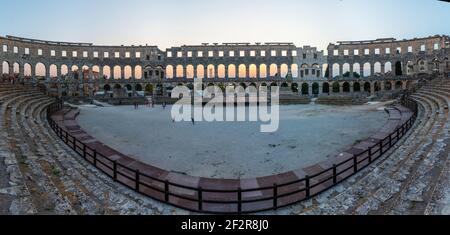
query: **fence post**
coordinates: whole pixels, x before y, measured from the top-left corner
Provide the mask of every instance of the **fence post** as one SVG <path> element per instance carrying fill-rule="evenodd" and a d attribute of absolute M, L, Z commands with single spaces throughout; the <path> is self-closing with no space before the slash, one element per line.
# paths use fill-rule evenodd
<path fill-rule="evenodd" d="M 379 144 L 380 146 L 380 157 L 383 153 L 383 141 L 381 140 Z"/>
<path fill-rule="evenodd" d="M 278 209 L 278 185 L 275 183 L 273 186 L 273 209 L 276 210 Z"/>
<path fill-rule="evenodd" d="M 238 189 L 238 214 L 241 214 L 242 210 L 242 191 L 240 187 Z"/>
<path fill-rule="evenodd" d="M 83 142 L 83 158 L 86 158 L 86 154 L 87 156 L 86 151 L 86 146 Z"/>
<path fill-rule="evenodd" d="M 139 180 L 140 182 L 140 174 L 139 170 L 136 170 L 135 175 L 135 187 L 136 191 L 140 192 L 139 191 L 140 185 Z"/>
<path fill-rule="evenodd" d="M 305 178 L 305 195 L 306 199 L 309 199 L 310 197 L 310 179 L 308 175 L 306 175 Z"/>
<path fill-rule="evenodd" d="M 93 165 L 96 166 L 97 160 L 97 151 L 95 150 L 94 149 L 94 153 L 93 156 L 94 154 L 93 159 Z"/>
<path fill-rule="evenodd" d="M 114 181 L 117 181 L 117 163 L 116 159 L 113 163 L 113 177 Z M 96 153 L 96 150 L 94 150 L 94 153 Z"/>
<path fill-rule="evenodd" d="M 333 183 L 334 185 L 337 184 L 337 168 L 336 164 L 333 164 Z"/>
<path fill-rule="evenodd" d="M 203 201 L 202 203 L 203 198 L 203 194 L 202 187 L 199 187 L 198 190 L 198 210 L 201 211 L 202 211 L 202 209 Z"/>
<path fill-rule="evenodd" d="M 168 180 L 165 180 L 164 184 L 165 186 L 165 191 L 164 189 L 165 195 L 165 202 L 169 202 L 169 184 Z"/>

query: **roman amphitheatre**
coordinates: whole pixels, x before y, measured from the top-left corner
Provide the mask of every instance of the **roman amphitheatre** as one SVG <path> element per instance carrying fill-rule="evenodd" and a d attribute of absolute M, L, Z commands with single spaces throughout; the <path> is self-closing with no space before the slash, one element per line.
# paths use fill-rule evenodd
<path fill-rule="evenodd" d="M 434 35 L 428 37 L 398 40 L 391 38 L 358 41 L 341 41 L 329 44 L 325 51 L 311 46 L 298 47 L 292 43 L 210 43 L 173 47 L 162 50 L 155 45 L 103 46 L 86 43 L 50 41 L 10 36 L 0 37 L 1 84 L 0 88 L 1 120 L 0 163 L 0 214 L 331 214 L 450 214 L 450 180 L 448 103 L 450 99 L 450 36 Z M 214 85 L 224 90 L 231 87 L 279 89 L 280 128 L 274 133 L 260 133 L 259 122 L 174 122 L 170 115 L 171 106 L 180 99 L 171 94 L 177 86 L 186 86 L 194 95 L 194 78 L 203 80 L 202 89 Z"/>

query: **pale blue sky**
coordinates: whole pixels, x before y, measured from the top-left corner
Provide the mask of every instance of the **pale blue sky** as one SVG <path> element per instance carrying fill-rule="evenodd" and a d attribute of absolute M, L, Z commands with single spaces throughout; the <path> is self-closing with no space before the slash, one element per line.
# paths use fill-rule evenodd
<path fill-rule="evenodd" d="M 49 40 L 80 42 L 92 42 L 97 44 L 130 45 L 149 44 L 158 46 L 163 50 L 168 47 L 189 44 L 233 42 L 294 42 L 297 46 L 310 45 L 325 49 L 329 42 L 344 40 L 361 40 L 385 37 L 394 37 L 398 39 L 420 37 L 438 34 L 450 34 L 450 4 L 433 0 L 252 0 L 101 0 L 0 0 L 1 11 L 0 18 L 0 35 L 11 35 Z"/>

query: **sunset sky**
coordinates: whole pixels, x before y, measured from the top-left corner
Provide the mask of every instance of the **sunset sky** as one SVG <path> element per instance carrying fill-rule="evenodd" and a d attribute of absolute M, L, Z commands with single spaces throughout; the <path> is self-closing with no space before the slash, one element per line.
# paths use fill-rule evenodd
<path fill-rule="evenodd" d="M 450 34 L 450 4 L 433 0 L 317 0 L 313 1 L 299 0 L 161 0 L 156 1 L 148 0 L 41 0 L 37 1 L 23 0 L 0 0 L 2 11 L 0 15 L 0 35 L 11 35 L 48 40 L 79 42 L 91 42 L 103 45 L 108 44 L 119 45 L 142 44 L 157 45 L 163 50 L 169 47 L 187 44 L 199 44 L 205 42 L 294 42 L 297 46 L 310 45 L 325 49 L 328 43 L 343 40 L 357 40 L 374 39 L 382 37 L 395 37 L 399 39 L 427 36 L 437 34 Z"/>

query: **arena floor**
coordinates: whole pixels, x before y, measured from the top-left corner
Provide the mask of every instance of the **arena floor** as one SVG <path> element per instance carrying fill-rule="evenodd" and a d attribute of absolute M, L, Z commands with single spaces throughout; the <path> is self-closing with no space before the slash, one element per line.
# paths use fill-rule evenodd
<path fill-rule="evenodd" d="M 383 104 L 337 107 L 338 106 L 309 105 L 293 105 L 280 107 L 280 126 L 278 131 L 274 133 L 260 133 L 260 122 L 198 122 L 194 125 L 190 122 L 172 122 L 169 105 L 164 110 L 160 105 L 153 108 L 141 106 L 136 111 L 133 106 L 99 107 L 82 106 L 78 122 L 84 130 L 106 144 L 123 153 L 149 164 L 168 170 L 195 176 L 215 178 L 243 178 L 264 176 L 281 173 L 299 168 L 306 167 L 326 159 L 330 155 L 336 154 L 356 141 L 369 136 L 382 127 L 388 117 L 387 113 L 382 110 Z"/>

